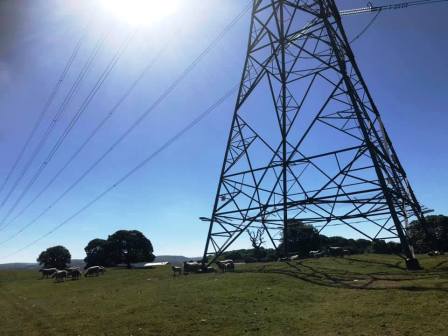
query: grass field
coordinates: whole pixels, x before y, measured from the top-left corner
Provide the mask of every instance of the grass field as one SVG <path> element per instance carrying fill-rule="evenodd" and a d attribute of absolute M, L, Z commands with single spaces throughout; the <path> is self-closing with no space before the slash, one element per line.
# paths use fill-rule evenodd
<path fill-rule="evenodd" d="M 448 335 L 448 257 L 419 257 L 425 271 L 407 272 L 401 260 L 393 256 L 363 255 L 344 258 L 326 258 L 285 263 L 238 265 L 236 273 L 197 275 L 191 275 L 173 278 L 169 267 L 147 270 L 108 270 L 105 276 L 56 284 L 51 280 L 38 280 L 37 271 L 0 271 L 0 335 L 210 335 L 356 335 Z"/>

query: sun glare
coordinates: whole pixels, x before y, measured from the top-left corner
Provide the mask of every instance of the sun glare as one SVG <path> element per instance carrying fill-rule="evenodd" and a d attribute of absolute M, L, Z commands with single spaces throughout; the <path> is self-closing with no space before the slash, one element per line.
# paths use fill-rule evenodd
<path fill-rule="evenodd" d="M 175 13 L 179 6 L 179 2 L 175 0 L 165 1 L 167 0 L 102 0 L 102 4 L 105 9 L 110 12 L 119 19 L 133 25 L 151 25 L 156 23 Z"/>

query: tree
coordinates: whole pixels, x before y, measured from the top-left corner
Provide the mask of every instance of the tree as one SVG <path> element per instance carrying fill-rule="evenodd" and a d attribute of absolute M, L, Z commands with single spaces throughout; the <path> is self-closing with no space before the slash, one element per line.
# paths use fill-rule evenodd
<path fill-rule="evenodd" d="M 263 239 L 264 231 L 266 231 L 262 228 L 258 228 L 257 230 L 248 231 L 249 236 L 252 246 L 254 250 L 254 257 L 256 260 L 260 260 L 260 259 L 265 257 L 266 254 L 262 246 L 265 242 L 264 237 Z"/>
<path fill-rule="evenodd" d="M 410 223 L 408 232 L 416 253 L 426 253 L 433 249 L 441 251 L 448 251 L 448 217 L 443 215 L 434 215 L 425 217 L 427 227 L 429 231 L 429 235 L 421 222 L 417 220 Z"/>
<path fill-rule="evenodd" d="M 367 252 L 372 243 L 370 240 L 362 239 L 358 239 L 354 241 L 353 253 L 363 253 Z"/>
<path fill-rule="evenodd" d="M 388 242 L 387 243 L 387 247 L 390 254 L 398 254 L 402 253 L 402 248 L 401 243 L 390 241 Z"/>
<path fill-rule="evenodd" d="M 55 268 L 62 269 L 66 268 L 68 264 L 70 264 L 71 260 L 71 256 L 69 250 L 62 246 L 55 246 L 50 248 L 40 253 L 39 258 L 38 256 L 37 261 L 41 265 L 46 268 Z"/>
<path fill-rule="evenodd" d="M 153 254 L 153 247 L 149 239 L 146 238 L 140 231 L 134 230 L 130 231 L 126 230 L 120 230 L 109 236 L 105 245 L 108 259 L 109 257 L 113 263 L 117 264 L 122 263 L 126 263 L 130 269 L 130 263 L 149 261 L 147 262 L 153 261 L 155 257 Z"/>
<path fill-rule="evenodd" d="M 312 225 L 306 224 L 298 220 L 290 220 L 288 223 L 288 251 L 292 253 L 296 253 L 301 256 L 308 256 L 309 251 L 314 250 L 318 250 L 320 246 L 320 240 L 318 231 Z"/>
<path fill-rule="evenodd" d="M 259 249 L 265 242 L 263 237 L 264 231 L 264 229 L 263 228 L 259 228 L 256 230 L 252 231 L 248 231 L 249 237 L 250 240 L 253 248 L 255 249 Z"/>
<path fill-rule="evenodd" d="M 95 266 L 112 266 L 113 264 L 112 260 L 108 256 L 107 240 L 101 239 L 96 238 L 96 239 L 91 240 L 88 244 L 84 249 L 86 253 L 86 257 L 84 260 L 86 264 L 86 267 Z"/>
<path fill-rule="evenodd" d="M 231 259 L 235 261 L 238 261 L 243 260 L 243 254 L 238 250 L 234 251 L 229 251 L 224 253 L 223 255 L 224 259 Z"/>
<path fill-rule="evenodd" d="M 96 265 L 105 266 L 114 266 L 121 263 L 126 263 L 130 267 L 131 263 L 148 261 L 149 262 L 154 260 L 153 249 L 151 242 L 139 231 L 134 230 L 130 231 L 124 230 L 120 230 L 109 236 L 107 240 L 97 238 L 90 241 L 85 248 L 86 256 L 85 261 L 88 267 Z"/>

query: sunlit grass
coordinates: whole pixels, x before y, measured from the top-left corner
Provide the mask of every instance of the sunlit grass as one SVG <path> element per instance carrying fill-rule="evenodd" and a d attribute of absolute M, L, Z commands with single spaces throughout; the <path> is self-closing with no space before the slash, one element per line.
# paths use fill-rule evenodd
<path fill-rule="evenodd" d="M 1 335 L 213 335 L 427 335 L 443 335 L 446 331 L 448 296 L 448 257 L 429 258 L 424 256 L 420 258 L 425 271 L 411 272 L 404 269 L 404 264 L 395 256 L 364 255 L 347 258 L 326 258 L 287 263 L 237 265 L 237 272 L 224 274 L 190 275 L 173 278 L 170 266 L 151 270 L 109 270 L 105 276 L 56 284 L 49 280 L 39 280 L 36 271 L 0 271 L 0 316 L 2 323 Z"/>

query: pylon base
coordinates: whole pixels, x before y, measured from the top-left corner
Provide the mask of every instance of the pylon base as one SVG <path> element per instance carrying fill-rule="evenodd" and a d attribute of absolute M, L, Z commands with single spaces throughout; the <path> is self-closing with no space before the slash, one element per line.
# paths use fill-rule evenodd
<path fill-rule="evenodd" d="M 421 270 L 422 268 L 419 263 L 418 259 L 414 258 L 409 258 L 407 259 L 406 260 L 406 266 L 408 270 Z"/>

